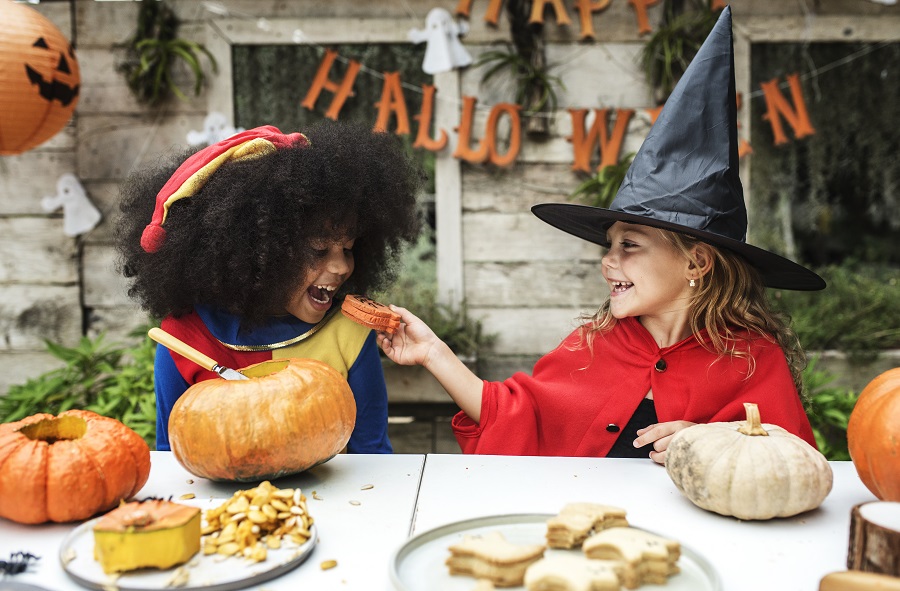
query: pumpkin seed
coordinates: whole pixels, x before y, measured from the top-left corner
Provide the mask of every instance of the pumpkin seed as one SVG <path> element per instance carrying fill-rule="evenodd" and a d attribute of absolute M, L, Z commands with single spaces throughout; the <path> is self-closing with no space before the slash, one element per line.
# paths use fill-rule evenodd
<path fill-rule="evenodd" d="M 255 544 L 251 553 L 250 558 L 256 562 L 261 562 L 267 559 L 267 547 L 257 542 L 257 544 Z"/>
<path fill-rule="evenodd" d="M 249 502 L 246 497 L 238 496 L 233 502 L 229 504 L 226 510 L 228 513 L 235 514 L 244 512 L 249 509 Z"/>
<path fill-rule="evenodd" d="M 262 513 L 266 515 L 269 519 L 275 521 L 278 517 L 278 512 L 271 504 L 267 504 L 262 507 Z"/>
<path fill-rule="evenodd" d="M 188 583 L 190 576 L 190 572 L 183 566 L 176 569 L 168 580 L 164 584 L 165 587 L 184 587 Z"/>
<path fill-rule="evenodd" d="M 374 485 L 372 484 L 365 484 L 367 485 L 363 485 L 360 490 L 369 490 L 374 488 Z"/>

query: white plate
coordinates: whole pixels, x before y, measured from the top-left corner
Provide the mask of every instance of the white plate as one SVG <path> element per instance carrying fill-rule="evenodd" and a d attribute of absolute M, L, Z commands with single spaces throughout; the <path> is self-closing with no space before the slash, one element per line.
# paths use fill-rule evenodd
<path fill-rule="evenodd" d="M 449 546 L 462 540 L 465 535 L 485 534 L 492 531 L 500 531 L 508 541 L 519 544 L 546 544 L 546 521 L 554 515 L 548 514 L 516 514 L 484 517 L 452 523 L 419 534 L 407 541 L 392 557 L 390 571 L 392 582 L 398 591 L 471 591 L 476 579 L 466 576 L 451 576 L 445 562 L 449 555 Z M 722 591 L 719 575 L 706 559 L 682 544 L 678 566 L 682 572 L 671 577 L 666 585 L 643 585 L 641 589 L 664 589 L 668 591 Z M 565 550 L 548 548 L 545 557 L 555 553 L 581 553 L 581 549 Z M 513 587 L 509 591 L 525 587 Z"/>
<path fill-rule="evenodd" d="M 237 590 L 275 578 L 297 567 L 309 557 L 318 540 L 316 525 L 310 527 L 311 538 L 301 546 L 291 545 L 276 549 L 268 549 L 266 561 L 254 562 L 237 556 L 203 555 L 202 550 L 186 563 L 166 570 L 152 569 L 143 569 L 115 575 L 107 575 L 93 556 L 94 545 L 93 526 L 99 517 L 80 525 L 66 536 L 60 548 L 60 561 L 67 574 L 78 583 L 86 587 L 101 590 L 116 588 L 122 591 L 152 591 L 175 588 L 180 590 L 225 591 Z M 188 573 L 188 579 L 184 585 L 173 585 L 173 579 L 181 567 Z"/>

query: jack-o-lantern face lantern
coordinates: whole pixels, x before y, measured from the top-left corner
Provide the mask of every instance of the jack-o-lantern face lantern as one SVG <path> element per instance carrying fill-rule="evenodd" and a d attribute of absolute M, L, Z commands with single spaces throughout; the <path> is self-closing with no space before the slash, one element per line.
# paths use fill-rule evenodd
<path fill-rule="evenodd" d="M 19 154 L 39 145 L 60 131 L 71 118 L 78 101 L 80 86 L 80 69 L 71 44 L 51 22 L 33 8 L 7 0 L 0 0 L 0 101 L 0 155 Z"/>

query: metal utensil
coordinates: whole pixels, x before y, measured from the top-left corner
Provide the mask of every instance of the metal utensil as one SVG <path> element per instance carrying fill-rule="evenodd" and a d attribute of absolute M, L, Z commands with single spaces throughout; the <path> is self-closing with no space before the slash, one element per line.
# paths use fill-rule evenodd
<path fill-rule="evenodd" d="M 249 378 L 238 371 L 220 365 L 216 361 L 170 334 L 159 328 L 155 327 L 148 330 L 148 336 L 156 342 L 179 354 L 205 368 L 216 373 L 226 380 L 248 380 Z"/>

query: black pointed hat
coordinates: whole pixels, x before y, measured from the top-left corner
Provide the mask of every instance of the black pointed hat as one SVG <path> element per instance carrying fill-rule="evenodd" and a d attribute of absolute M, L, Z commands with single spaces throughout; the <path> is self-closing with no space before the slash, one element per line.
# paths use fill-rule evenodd
<path fill-rule="evenodd" d="M 615 198 L 608 209 L 581 205 L 556 203 L 535 205 L 531 211 L 542 220 L 564 231 L 589 241 L 608 247 L 607 230 L 616 221 L 647 225 L 690 235 L 710 244 L 736 252 L 758 269 L 767 287 L 796 290 L 820 290 L 826 284 L 817 274 L 783 257 L 746 243 L 747 215 L 739 173 L 735 80 L 730 7 L 725 7 L 714 27 L 674 89 L 631 164 Z"/>

